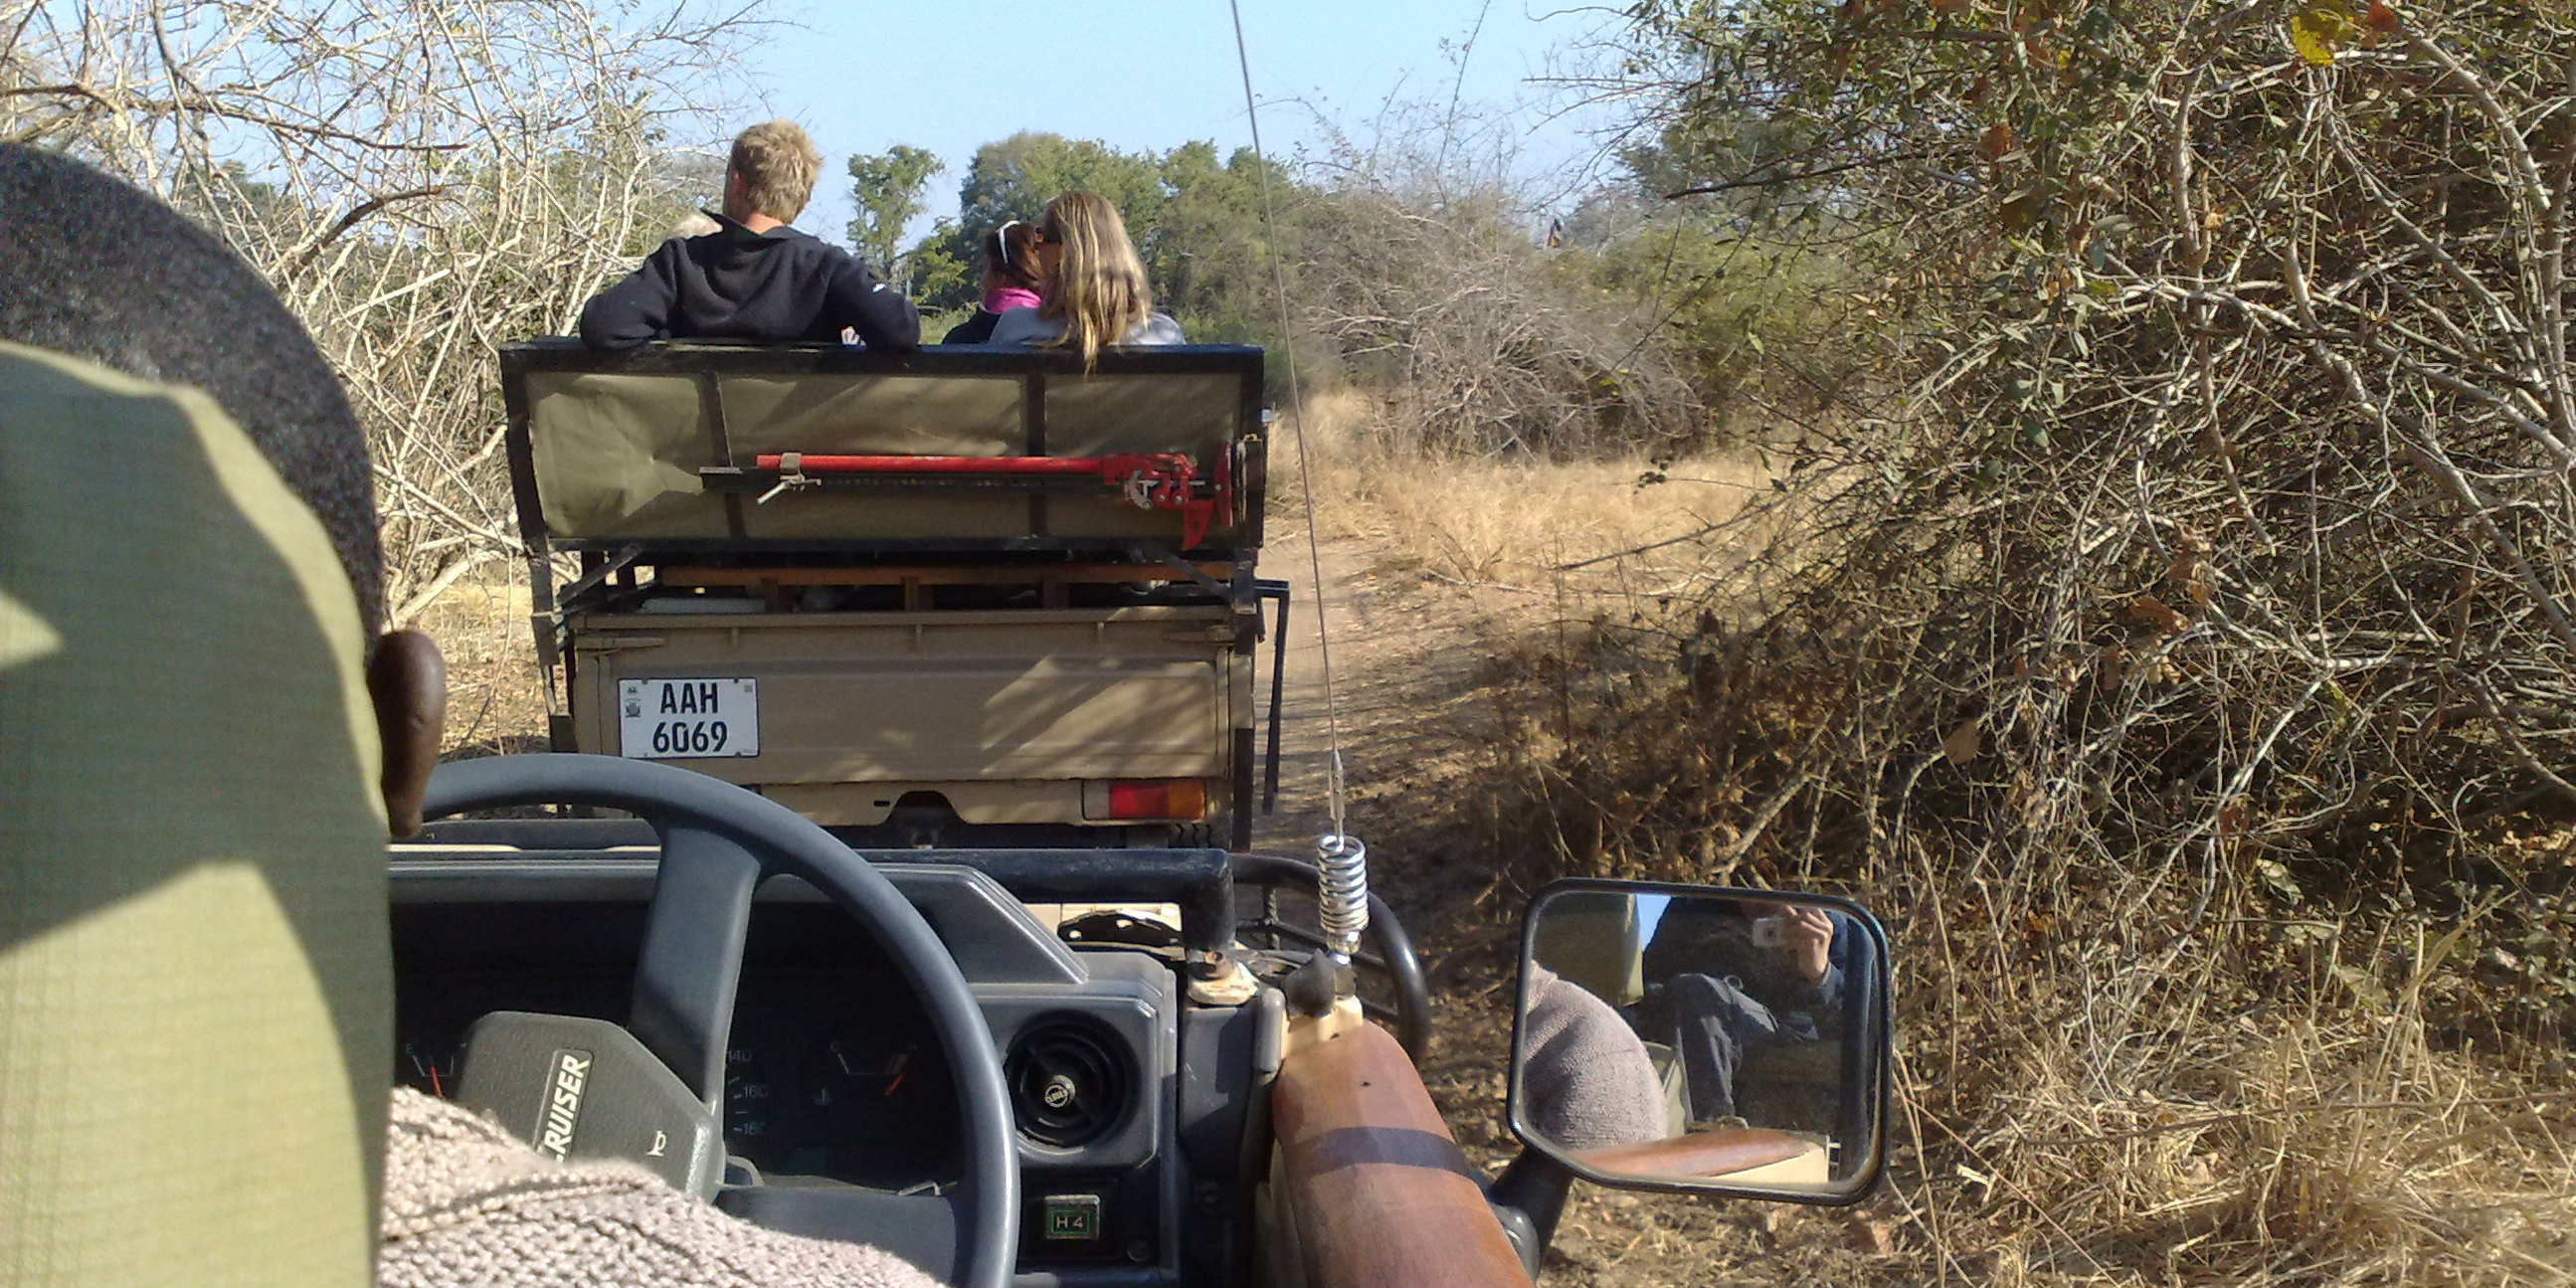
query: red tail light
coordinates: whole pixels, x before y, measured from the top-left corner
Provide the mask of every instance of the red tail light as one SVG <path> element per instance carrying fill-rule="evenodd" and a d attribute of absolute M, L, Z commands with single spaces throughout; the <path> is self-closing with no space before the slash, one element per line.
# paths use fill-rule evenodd
<path fill-rule="evenodd" d="M 1195 820 L 1205 817 L 1208 795 L 1204 782 L 1192 779 L 1159 779 L 1085 783 L 1085 817 L 1112 820 Z"/>

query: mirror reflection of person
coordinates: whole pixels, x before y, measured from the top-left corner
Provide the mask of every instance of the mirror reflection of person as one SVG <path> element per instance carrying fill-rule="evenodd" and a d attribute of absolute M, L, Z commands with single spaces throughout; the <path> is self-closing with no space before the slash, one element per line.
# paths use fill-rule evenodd
<path fill-rule="evenodd" d="M 1821 909 L 1749 900 L 1734 904 L 1677 901 L 1659 924 L 1644 956 L 1650 992 L 1639 1017 L 1652 1031 L 1668 1031 L 1683 1066 L 1690 1120 L 1705 1123 L 1741 1117 L 1739 1074 L 1747 1060 L 1781 1048 L 1812 1044 L 1841 1036 L 1844 972 L 1854 931 L 1848 919 Z"/>
<path fill-rule="evenodd" d="M 1519 1100 L 1521 1116 L 1534 1138 L 1606 1173 L 1663 1178 L 1716 1178 L 1794 1159 L 1815 1149 L 1807 1141 L 1790 1133 L 1749 1128 L 1680 1133 L 1665 1083 L 1643 1039 L 1603 997 L 1535 960 L 1530 963 L 1527 1008 L 1522 1021 Z"/>

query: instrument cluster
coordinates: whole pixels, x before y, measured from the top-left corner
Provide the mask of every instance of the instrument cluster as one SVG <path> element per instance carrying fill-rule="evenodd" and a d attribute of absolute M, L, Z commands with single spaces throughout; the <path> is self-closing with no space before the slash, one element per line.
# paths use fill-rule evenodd
<path fill-rule="evenodd" d="M 958 1126 L 955 1092 L 927 1018 L 889 962 L 828 905 L 765 906 L 752 925 L 727 1056 L 722 1116 L 728 1153 L 763 1172 L 899 1190 L 954 1180 Z M 491 1010 L 523 1010 L 626 1022 L 642 909 L 622 904 L 417 904 L 396 908 L 396 1081 L 434 1095 L 453 1095 L 468 1029 Z M 531 960 L 530 945 L 549 945 L 545 960 Z"/>

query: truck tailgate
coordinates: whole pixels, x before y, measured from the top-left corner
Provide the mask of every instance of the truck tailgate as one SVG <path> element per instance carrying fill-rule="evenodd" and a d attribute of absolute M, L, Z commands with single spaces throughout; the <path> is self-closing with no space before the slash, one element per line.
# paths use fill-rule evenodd
<path fill-rule="evenodd" d="M 1057 782 L 1078 819 L 1078 783 L 1084 779 L 1215 778 L 1228 774 L 1229 731 L 1250 717 L 1228 608 L 1212 605 L 1101 609 L 824 613 L 577 615 L 571 706 L 580 751 L 658 758 L 751 787 L 852 785 L 852 797 L 826 812 L 852 822 L 871 822 L 908 783 Z M 756 678 L 757 754 L 693 756 L 648 746 L 617 708 L 625 681 Z M 811 790 L 797 790 L 801 808 L 817 799 Z"/>

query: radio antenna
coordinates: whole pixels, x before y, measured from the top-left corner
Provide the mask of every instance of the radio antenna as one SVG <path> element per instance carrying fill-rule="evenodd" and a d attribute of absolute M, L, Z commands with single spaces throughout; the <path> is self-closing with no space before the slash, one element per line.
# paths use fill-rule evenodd
<path fill-rule="evenodd" d="M 1262 143 L 1239 0 L 1229 0 L 1256 165 L 1263 221 L 1278 310 L 1280 346 L 1284 351 L 1294 414 L 1297 463 L 1312 584 L 1315 589 L 1314 618 L 1328 738 L 1327 797 L 1332 829 L 1330 836 L 1319 840 L 1319 852 L 1328 854 L 1340 848 L 1339 842 L 1346 837 L 1344 763 L 1325 594 L 1302 382 L 1292 333 L 1287 287 L 1265 149 Z M 1365 903 L 1358 914 L 1364 923 Z"/>

